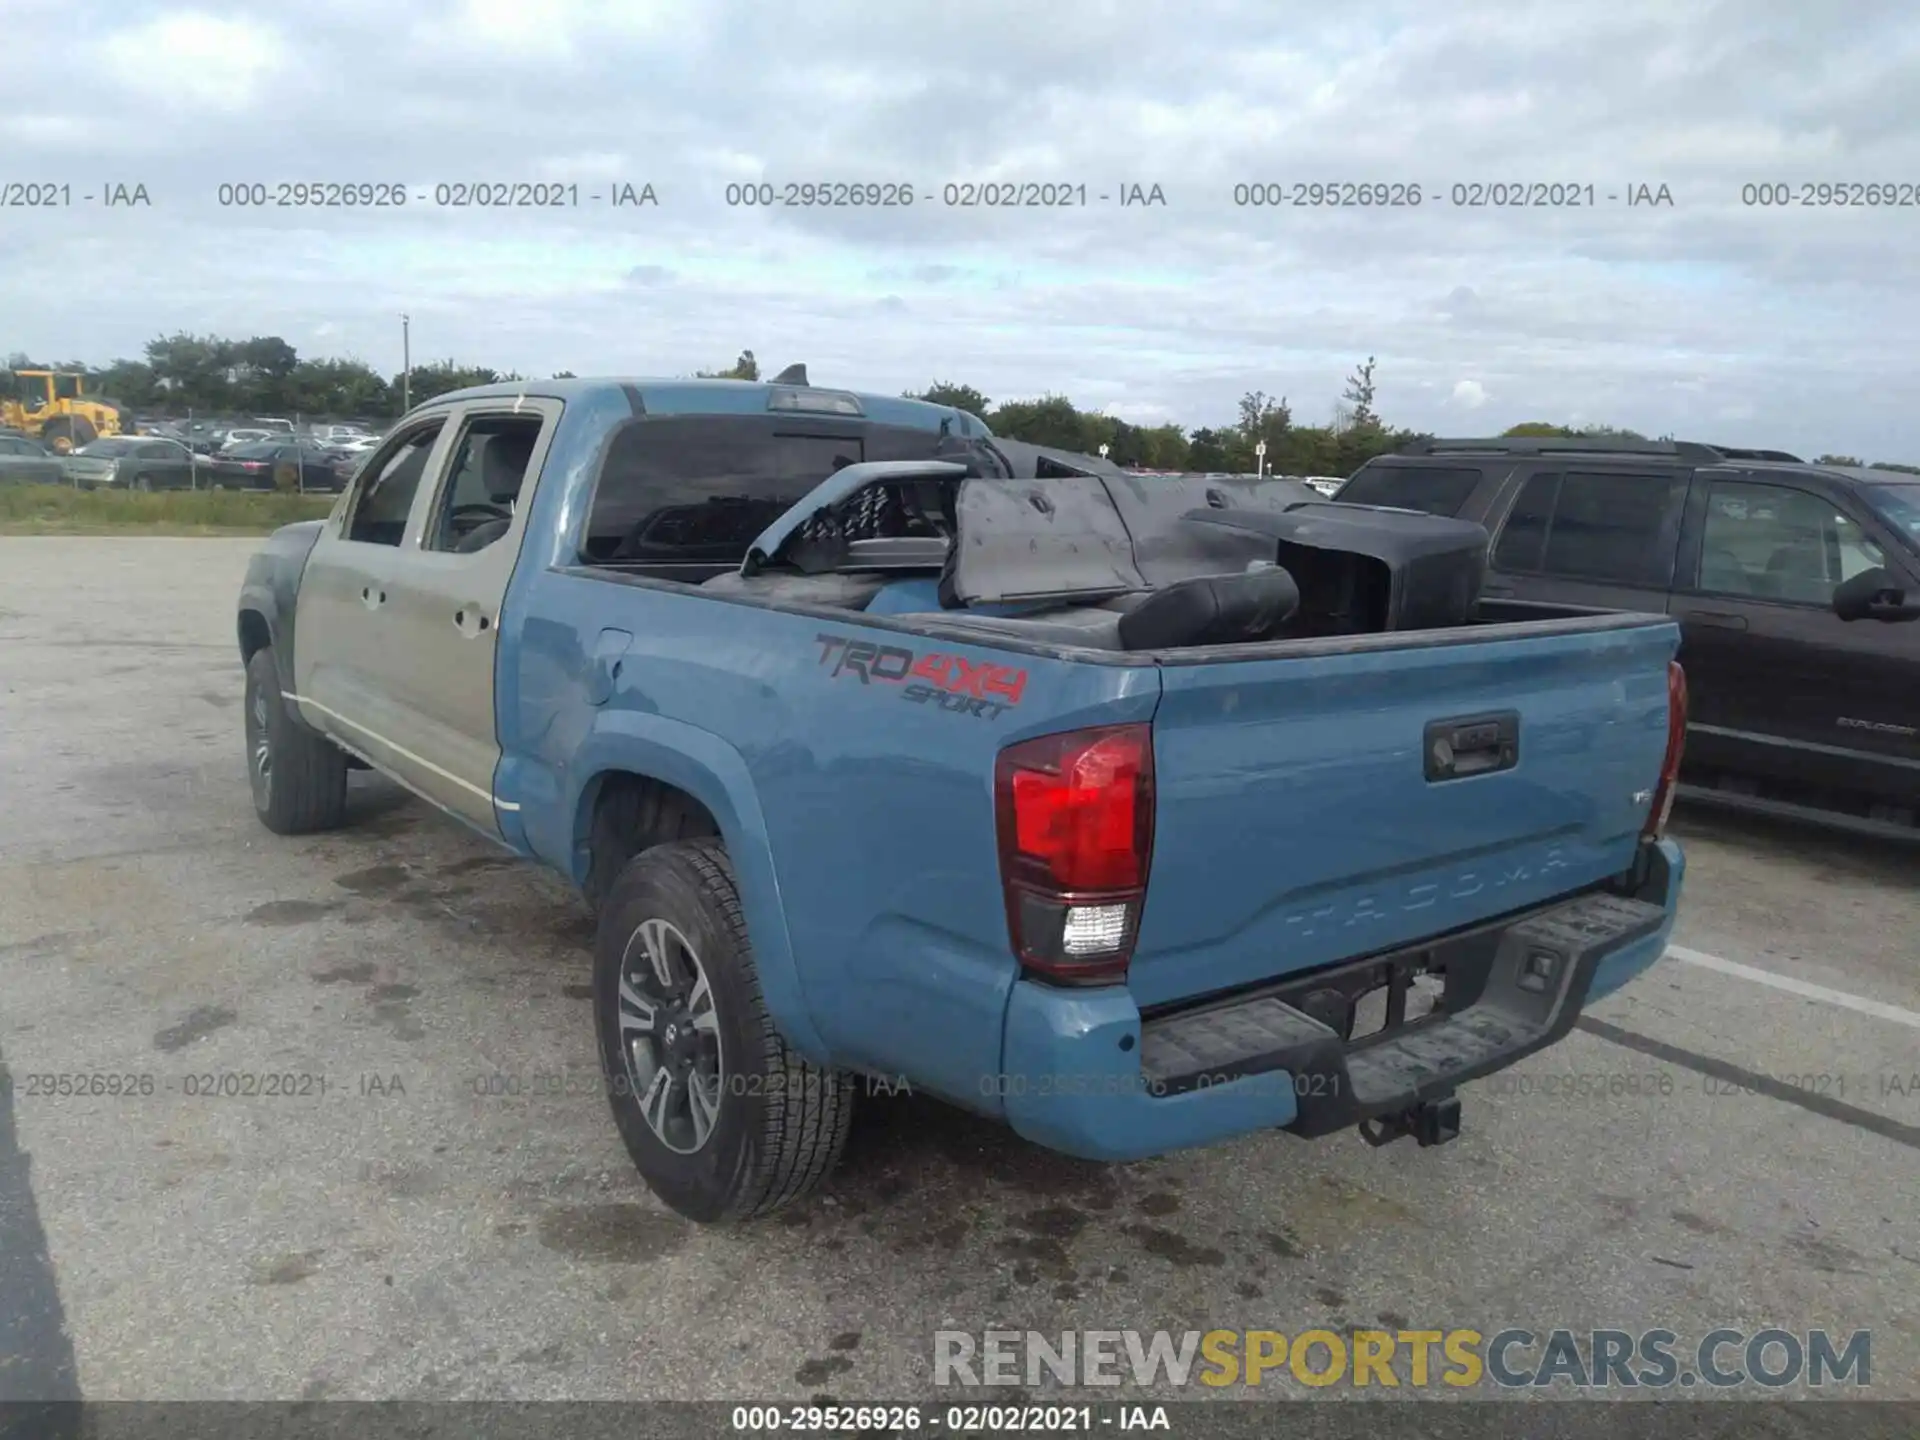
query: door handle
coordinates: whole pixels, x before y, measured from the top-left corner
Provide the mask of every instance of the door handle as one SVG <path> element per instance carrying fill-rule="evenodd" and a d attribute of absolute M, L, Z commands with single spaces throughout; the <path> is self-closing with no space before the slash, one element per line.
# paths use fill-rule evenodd
<path fill-rule="evenodd" d="M 362 602 L 370 609 L 377 609 L 385 604 L 387 598 L 385 590 L 370 586 L 362 588 L 361 595 Z"/>
<path fill-rule="evenodd" d="M 1679 618 L 1683 621 L 1690 622 L 1709 627 L 1738 631 L 1746 631 L 1749 627 L 1747 619 L 1743 616 L 1724 612 L 1700 611 L 1682 612 Z"/>
<path fill-rule="evenodd" d="M 471 638 L 486 633 L 492 628 L 492 617 L 476 606 L 466 606 L 456 611 L 453 617 L 454 625 L 464 637 Z"/>

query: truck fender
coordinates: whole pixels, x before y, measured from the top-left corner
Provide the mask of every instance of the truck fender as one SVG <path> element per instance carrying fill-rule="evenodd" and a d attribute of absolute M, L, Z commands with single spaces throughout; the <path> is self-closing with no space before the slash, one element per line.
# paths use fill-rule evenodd
<path fill-rule="evenodd" d="M 632 710 L 600 711 L 576 753 L 566 799 L 573 818 L 571 872 L 575 884 L 585 883 L 586 837 L 591 819 L 585 805 L 597 779 L 610 772 L 627 772 L 678 787 L 699 800 L 714 817 L 732 863 L 767 1010 L 787 1042 L 814 1064 L 830 1068 L 831 1057 L 810 1016 L 793 951 L 769 836 L 752 777 L 741 754 L 714 734 L 678 720 Z"/>
<path fill-rule="evenodd" d="M 327 522 L 321 519 L 288 524 L 273 532 L 249 563 L 238 601 L 237 637 L 243 661 L 263 642 L 272 645 L 279 684 L 284 695 L 297 694 L 292 657 L 297 596 L 307 558 Z"/>
<path fill-rule="evenodd" d="M 272 647 L 281 692 L 290 695 L 296 693 L 290 644 L 283 643 L 279 604 L 273 590 L 266 585 L 251 581 L 243 587 L 238 603 L 237 636 L 243 665 L 263 643 Z"/>

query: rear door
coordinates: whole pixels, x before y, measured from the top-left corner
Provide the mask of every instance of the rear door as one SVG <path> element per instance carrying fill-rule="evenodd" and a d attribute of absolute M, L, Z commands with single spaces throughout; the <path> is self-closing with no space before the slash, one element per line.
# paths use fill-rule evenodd
<path fill-rule="evenodd" d="M 1882 792 L 1882 798 L 1911 805 L 1920 794 L 1920 659 L 1907 626 L 1842 621 L 1830 608 L 1837 583 L 1888 561 L 1847 499 L 1810 478 L 1749 474 L 1711 477 L 1699 485 L 1688 515 L 1691 544 L 1672 608 L 1683 629 L 1695 729 L 1704 742 L 1697 754 L 1752 773 Z"/>
<path fill-rule="evenodd" d="M 1484 594 L 1494 597 L 1660 614 L 1667 609 L 1690 473 L 1686 468 L 1606 469 L 1571 461 L 1541 463 L 1518 470 L 1507 486 L 1504 512 L 1488 517 L 1494 540 Z"/>
<path fill-rule="evenodd" d="M 416 758 L 416 783 L 434 802 L 489 831 L 499 830 L 492 783 L 499 758 L 495 702 L 495 665 L 500 607 L 520 551 L 535 483 L 562 406 L 556 399 L 467 404 L 451 418 L 450 460 L 435 485 L 423 488 L 388 584 L 388 644 L 375 662 L 380 686 L 393 702 L 393 739 Z"/>
<path fill-rule="evenodd" d="M 147 442 L 141 446 L 141 467 L 154 489 L 190 489 L 193 482 L 192 468 L 186 450 L 172 441 L 157 440 Z"/>
<path fill-rule="evenodd" d="M 422 480 L 442 463 L 451 438 L 446 411 L 420 417 L 402 429 L 379 451 L 325 523 L 303 569 L 296 603 L 293 645 L 296 688 L 303 718 L 419 788 L 408 753 L 396 743 L 397 704 L 384 678 L 395 638 L 389 609 L 394 568 Z"/>

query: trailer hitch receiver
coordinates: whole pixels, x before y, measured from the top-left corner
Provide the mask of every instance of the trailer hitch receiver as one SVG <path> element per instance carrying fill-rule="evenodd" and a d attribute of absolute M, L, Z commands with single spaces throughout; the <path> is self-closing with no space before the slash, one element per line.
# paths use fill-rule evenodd
<path fill-rule="evenodd" d="M 1459 1135 L 1461 1127 L 1461 1105 L 1457 1097 L 1450 1093 L 1425 1100 L 1406 1110 L 1361 1121 L 1359 1127 L 1362 1138 L 1371 1146 L 1377 1148 L 1410 1135 L 1421 1148 L 1447 1143 Z"/>

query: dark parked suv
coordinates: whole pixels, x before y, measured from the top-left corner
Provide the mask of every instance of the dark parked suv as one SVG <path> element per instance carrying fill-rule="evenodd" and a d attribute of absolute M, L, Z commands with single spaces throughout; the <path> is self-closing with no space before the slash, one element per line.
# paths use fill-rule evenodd
<path fill-rule="evenodd" d="M 1407 508 L 1478 521 L 1494 535 L 1485 595 L 1518 601 L 1669 613 L 1681 624 L 1692 714 L 1680 795 L 1905 837 L 1920 836 L 1920 624 L 1920 508 L 1920 475 L 1809 464 L 1787 453 L 1677 442 L 1498 439 L 1422 441 L 1362 466 L 1336 495 L 1340 501 Z"/>

